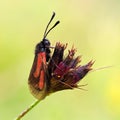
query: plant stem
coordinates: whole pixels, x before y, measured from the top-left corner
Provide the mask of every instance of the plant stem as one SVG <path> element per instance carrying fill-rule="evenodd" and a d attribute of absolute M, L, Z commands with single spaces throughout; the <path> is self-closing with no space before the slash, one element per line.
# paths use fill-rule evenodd
<path fill-rule="evenodd" d="M 14 120 L 19 120 L 23 117 L 33 108 L 42 100 L 37 100 L 32 104 L 25 110 Z"/>

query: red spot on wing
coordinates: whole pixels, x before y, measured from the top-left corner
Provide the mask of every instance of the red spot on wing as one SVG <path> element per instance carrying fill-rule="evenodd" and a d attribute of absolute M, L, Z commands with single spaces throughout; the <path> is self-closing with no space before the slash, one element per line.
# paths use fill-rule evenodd
<path fill-rule="evenodd" d="M 33 74 L 35 78 L 38 78 L 39 76 L 39 82 L 38 85 L 39 83 L 39 88 L 42 89 L 43 89 L 45 80 L 45 69 L 46 65 L 45 67 L 46 63 L 46 53 L 44 52 L 40 52 L 37 56 L 37 62 L 35 72 Z"/>
<path fill-rule="evenodd" d="M 40 74 L 39 84 L 39 88 L 42 89 L 43 89 L 44 85 L 45 75 L 45 73 L 43 69 Z"/>
<path fill-rule="evenodd" d="M 42 60 L 40 55 L 38 55 L 36 68 L 35 72 L 33 74 L 36 79 L 38 77 L 40 73 L 40 69 L 42 64 Z"/>

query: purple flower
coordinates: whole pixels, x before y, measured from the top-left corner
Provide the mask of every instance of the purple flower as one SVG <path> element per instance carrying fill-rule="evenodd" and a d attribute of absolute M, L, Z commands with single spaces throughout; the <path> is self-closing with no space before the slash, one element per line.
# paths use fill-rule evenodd
<path fill-rule="evenodd" d="M 50 86 L 51 86 L 49 90 L 49 92 L 55 92 L 61 90 L 77 88 L 79 86 L 77 85 L 80 80 L 91 70 L 92 70 L 91 66 L 95 63 L 92 61 L 88 62 L 87 64 L 82 66 L 81 65 L 77 65 L 81 62 L 81 56 L 74 57 L 76 51 L 77 50 L 72 47 L 72 49 L 68 51 L 68 54 L 66 58 L 63 58 L 64 52 L 65 48 L 66 50 L 67 44 L 65 45 L 60 43 L 56 43 L 55 49 L 53 55 L 49 64 L 48 65 L 48 70 L 50 73 Z"/>

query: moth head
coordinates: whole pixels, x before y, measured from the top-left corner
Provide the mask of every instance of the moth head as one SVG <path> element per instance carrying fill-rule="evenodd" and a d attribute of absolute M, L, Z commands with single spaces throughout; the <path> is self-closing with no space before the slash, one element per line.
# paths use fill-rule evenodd
<path fill-rule="evenodd" d="M 43 41 L 42 41 L 45 48 L 49 47 L 50 45 L 50 41 L 47 39 L 43 39 Z"/>

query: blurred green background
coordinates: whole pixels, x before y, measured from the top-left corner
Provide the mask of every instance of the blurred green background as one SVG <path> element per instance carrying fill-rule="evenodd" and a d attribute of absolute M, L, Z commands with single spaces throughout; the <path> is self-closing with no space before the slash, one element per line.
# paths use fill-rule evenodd
<path fill-rule="evenodd" d="M 0 3 L 0 120 L 13 120 L 19 114 L 28 106 L 35 100 L 29 92 L 27 81 L 32 64 L 34 56 L 34 50 L 35 46 L 42 38 L 44 30 L 51 16 L 53 11 L 55 11 L 57 15 L 53 23 L 59 19 L 62 23 L 54 29 L 48 36 L 53 46 L 58 41 L 65 43 L 69 43 L 69 49 L 73 44 L 77 49 L 77 55 L 82 55 L 82 60 L 81 64 L 85 64 L 87 62 L 92 59 L 96 61 L 93 68 L 97 68 L 111 65 L 114 67 L 93 72 L 87 75 L 79 84 L 84 84 L 89 83 L 85 88 L 89 91 L 76 90 L 68 90 L 55 93 L 49 96 L 38 105 L 22 119 L 24 120 L 120 120 L 120 1 L 118 0 L 50 0 L 22 0 L 18 1 L 14 0 L 1 0 Z"/>

